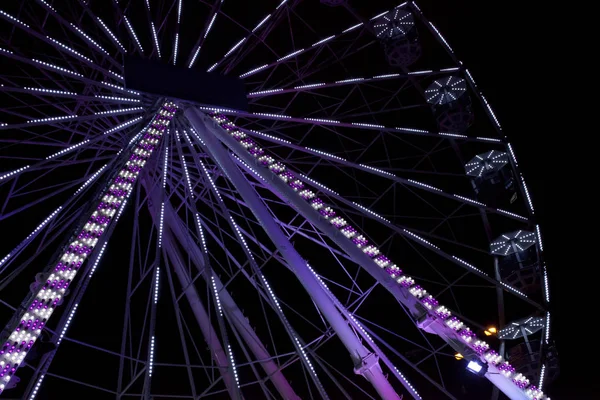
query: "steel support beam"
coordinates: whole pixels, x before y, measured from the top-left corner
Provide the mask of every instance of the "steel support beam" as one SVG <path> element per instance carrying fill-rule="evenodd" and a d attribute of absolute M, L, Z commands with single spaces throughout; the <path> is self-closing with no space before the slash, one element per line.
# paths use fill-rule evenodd
<path fill-rule="evenodd" d="M 214 123 L 196 109 L 191 107 L 186 110 L 185 115 L 206 144 L 206 148 L 223 171 L 234 185 L 255 216 L 303 285 L 350 353 L 356 372 L 362 375 L 371 383 L 382 398 L 387 399 L 401 399 L 385 377 L 375 354 L 365 348 L 336 307 L 329 294 L 324 291 L 315 275 L 311 272 L 306 262 L 295 249 L 247 180 L 229 156 L 216 137 L 219 133 L 214 132 Z"/>

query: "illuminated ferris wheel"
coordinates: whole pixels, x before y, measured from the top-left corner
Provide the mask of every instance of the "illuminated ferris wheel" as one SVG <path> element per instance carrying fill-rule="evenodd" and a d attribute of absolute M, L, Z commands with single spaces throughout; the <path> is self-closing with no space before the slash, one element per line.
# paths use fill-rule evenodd
<path fill-rule="evenodd" d="M 0 261 L 0 309 L 5 322 L 0 355 L 0 398 L 180 399 L 219 398 L 249 399 L 472 398 L 548 399 L 542 388 L 558 374 L 557 355 L 551 335 L 550 296 L 541 234 L 530 195 L 509 140 L 473 78 L 448 43 L 415 3 L 357 2 L 342 0 L 266 0 L 250 6 L 238 0 L 25 0 L 3 3 L 0 9 L 3 36 L 0 41 L 2 113 L 0 120 L 0 224 L 3 252 Z"/>

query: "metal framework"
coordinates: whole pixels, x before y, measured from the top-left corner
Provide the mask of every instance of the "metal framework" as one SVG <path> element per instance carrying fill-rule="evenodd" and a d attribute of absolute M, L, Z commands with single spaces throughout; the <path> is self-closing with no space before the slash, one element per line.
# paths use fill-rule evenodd
<path fill-rule="evenodd" d="M 4 231 L 0 264 L 0 309 L 5 322 L 0 353 L 0 397 L 29 399 L 69 392 L 66 398 L 167 399 L 232 398 L 297 399 L 304 398 L 474 398 L 547 399 L 541 390 L 558 368 L 550 332 L 550 295 L 541 234 L 530 195 L 509 141 L 478 85 L 444 38 L 415 4 L 381 1 L 354 7 L 350 1 L 286 0 L 247 7 L 236 0 L 159 0 L 65 1 L 37 0 L 12 2 L 0 6 L 0 23 L 7 34 L 0 38 L 2 115 L 0 125 L 0 225 Z M 153 95 L 129 89 L 124 79 L 123 60 L 127 54 L 241 79 L 246 85 L 249 112 Z"/>

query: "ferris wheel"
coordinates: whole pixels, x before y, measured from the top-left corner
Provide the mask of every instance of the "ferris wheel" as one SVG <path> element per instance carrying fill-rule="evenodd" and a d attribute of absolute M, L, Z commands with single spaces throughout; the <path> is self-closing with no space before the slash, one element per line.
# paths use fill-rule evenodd
<path fill-rule="evenodd" d="M 0 310 L 4 322 L 0 355 L 0 398 L 188 399 L 209 398 L 258 399 L 441 399 L 548 399 L 542 390 L 558 373 L 557 353 L 551 336 L 550 293 L 541 233 L 531 198 L 508 137 L 466 66 L 416 3 L 295 0 L 247 2 L 236 0 L 21 0 L 0 6 L 1 40 L 0 207 Z"/>

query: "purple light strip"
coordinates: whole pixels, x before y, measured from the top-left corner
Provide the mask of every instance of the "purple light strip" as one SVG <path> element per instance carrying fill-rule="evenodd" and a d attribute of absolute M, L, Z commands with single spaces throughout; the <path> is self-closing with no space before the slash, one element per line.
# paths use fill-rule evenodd
<path fill-rule="evenodd" d="M 56 308 L 60 306 L 65 293 L 85 261 L 113 220 L 117 211 L 121 212 L 136 180 L 147 161 L 157 147 L 162 136 L 176 112 L 176 106 L 171 103 L 165 103 L 157 113 L 149 127 L 135 146 L 129 159 L 118 175 L 107 187 L 99 203 L 80 233 L 76 233 L 77 239 L 70 243 L 52 271 L 45 274 L 46 278 L 45 282 L 36 284 L 39 290 L 34 298 L 27 301 L 26 311 L 21 313 L 16 324 L 7 327 L 11 333 L 0 351 L 0 394 L 11 380 Z"/>
<path fill-rule="evenodd" d="M 271 157 L 251 139 L 239 134 L 238 128 L 222 114 L 216 113 L 210 113 L 211 117 L 229 134 L 237 141 L 261 164 L 284 181 L 328 221 L 376 263 L 380 267 L 384 269 L 399 285 L 407 289 L 428 310 L 430 317 L 447 336 L 455 337 L 478 354 L 485 362 L 497 353 L 489 349 L 489 345 L 485 341 L 475 339 L 475 333 L 456 317 L 452 316 L 450 312 L 410 277 L 405 274 L 373 245 L 369 245 L 368 240 L 355 228 L 349 225 L 345 219 L 337 216 L 335 211 L 324 203 L 313 191 L 304 188 L 304 183 L 288 170 L 285 165 Z M 510 379 L 519 389 L 524 390 L 529 387 L 529 381 L 520 374 L 515 374 L 514 368 L 505 362 L 509 370 L 501 371 L 492 363 L 488 363 L 490 372 L 502 373 L 506 378 Z M 547 398 L 542 394 L 537 399 L 542 400 Z"/>

